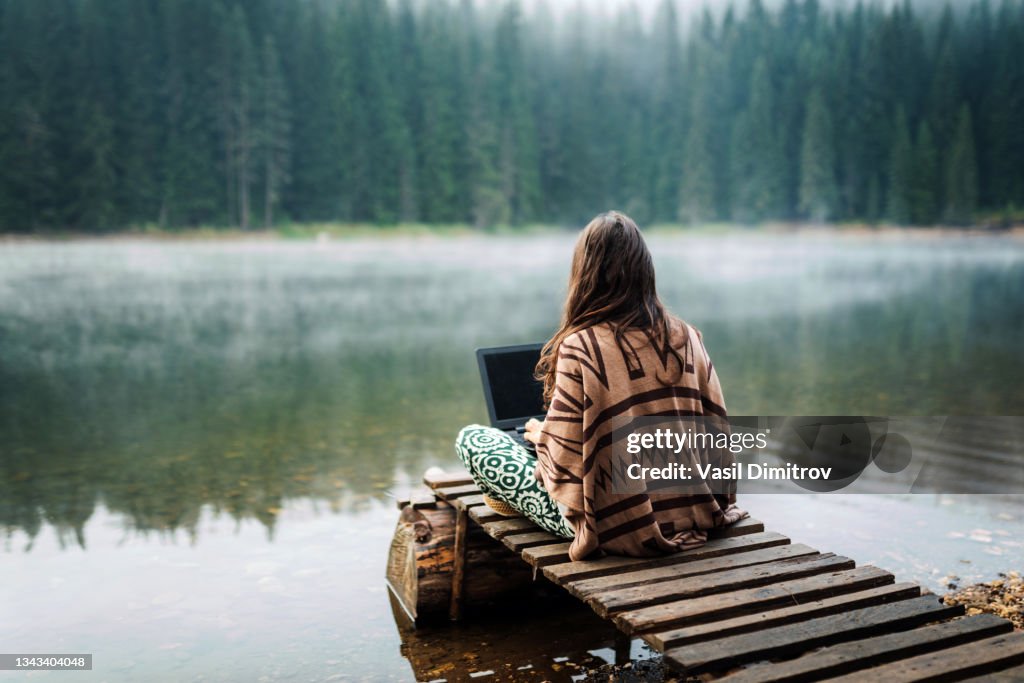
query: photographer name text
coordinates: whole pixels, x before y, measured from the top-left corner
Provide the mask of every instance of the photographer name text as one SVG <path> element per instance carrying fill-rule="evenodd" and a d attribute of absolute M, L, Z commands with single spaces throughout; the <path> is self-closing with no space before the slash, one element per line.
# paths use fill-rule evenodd
<path fill-rule="evenodd" d="M 789 464 L 782 466 L 772 466 L 755 463 L 736 463 L 726 467 L 718 467 L 708 464 L 685 465 L 678 463 L 672 463 L 659 467 L 646 467 L 634 462 L 626 468 L 626 473 L 629 478 L 635 480 L 699 480 L 703 481 L 712 480 L 827 480 L 832 472 L 832 467 L 806 467 Z"/>

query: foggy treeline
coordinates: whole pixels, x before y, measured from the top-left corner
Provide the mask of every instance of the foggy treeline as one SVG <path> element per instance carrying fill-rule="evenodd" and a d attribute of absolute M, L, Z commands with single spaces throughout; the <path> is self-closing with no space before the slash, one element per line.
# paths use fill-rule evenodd
<path fill-rule="evenodd" d="M 577 223 L 606 208 L 622 208 L 643 223 L 784 220 L 888 221 L 901 224 L 969 223 L 979 217 L 1012 213 L 1024 206 L 1024 3 L 979 1 L 924 15 L 907 3 L 824 7 L 815 0 L 787 0 L 769 10 L 758 1 L 692 16 L 684 33 L 675 2 L 665 0 L 649 23 L 629 4 L 601 19 L 571 9 L 557 21 L 543 0 L 527 14 L 514 1 L 478 8 L 469 0 L 302 0 L 31 0 L 0 0 L 0 230 L 113 230 L 135 225 L 232 225 L 246 228 L 286 221 L 428 222 L 477 224 Z"/>

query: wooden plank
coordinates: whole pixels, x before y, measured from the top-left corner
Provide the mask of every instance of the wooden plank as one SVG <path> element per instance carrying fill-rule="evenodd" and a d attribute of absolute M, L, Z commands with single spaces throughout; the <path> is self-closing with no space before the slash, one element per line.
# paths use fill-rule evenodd
<path fill-rule="evenodd" d="M 515 552 L 519 552 L 526 548 L 562 542 L 564 539 L 544 531 L 530 531 L 526 533 L 521 533 L 509 534 L 502 538 L 502 543 Z"/>
<path fill-rule="evenodd" d="M 469 512 L 470 518 L 475 522 L 482 525 L 490 522 L 508 519 L 522 518 L 520 516 L 510 517 L 497 512 L 485 505 L 470 507 Z"/>
<path fill-rule="evenodd" d="M 567 561 L 570 542 L 565 541 L 563 542 L 524 550 L 521 557 L 534 567 L 542 567 Z"/>
<path fill-rule="evenodd" d="M 707 559 L 652 568 L 646 568 L 613 575 L 569 582 L 563 585 L 574 596 L 583 599 L 601 591 L 649 584 L 690 576 L 694 576 L 748 566 L 752 566 L 780 560 L 817 555 L 818 551 L 803 544 L 790 544 Z"/>
<path fill-rule="evenodd" d="M 436 468 L 431 468 L 423 475 L 423 483 L 432 489 L 443 487 L 457 486 L 469 484 L 473 484 L 473 479 L 466 470 L 449 472 L 443 472 Z"/>
<path fill-rule="evenodd" d="M 483 494 L 478 494 L 476 495 L 461 496 L 457 499 L 464 504 L 467 508 L 469 507 L 485 505 Z"/>
<path fill-rule="evenodd" d="M 877 665 L 1013 631 L 1012 623 L 990 614 L 982 614 L 913 629 L 826 647 L 793 660 L 762 664 L 745 669 L 723 679 L 733 683 L 770 683 L 816 681 L 829 677 L 862 670 Z"/>
<path fill-rule="evenodd" d="M 965 679 L 962 683 L 1021 683 L 1024 679 L 1024 666 L 1014 666 L 1010 668 L 988 673 L 982 676 Z"/>
<path fill-rule="evenodd" d="M 915 681 L 953 681 L 972 676 L 983 676 L 982 680 L 991 681 L 989 674 L 1024 664 L 1024 633 L 1015 632 L 982 640 L 882 665 L 871 669 L 871 679 L 888 683 L 901 683 Z M 864 681 L 864 673 L 852 673 L 833 679 L 836 682 L 851 683 Z"/>
<path fill-rule="evenodd" d="M 828 554 L 779 561 L 748 567 L 742 567 L 694 577 L 686 577 L 668 581 L 619 589 L 610 589 L 593 594 L 586 601 L 603 618 L 613 613 L 635 608 L 651 606 L 677 600 L 733 591 L 793 579 L 853 568 L 856 564 L 850 558 Z"/>
<path fill-rule="evenodd" d="M 745 634 L 729 636 L 701 643 L 695 643 L 670 649 L 665 654 L 666 661 L 675 668 L 688 674 L 725 670 L 747 662 L 799 654 L 820 646 L 862 638 L 907 628 L 959 615 L 964 611 L 961 605 L 946 605 L 934 595 L 924 595 L 916 598 L 813 619 Z"/>
<path fill-rule="evenodd" d="M 893 583 L 893 574 L 872 566 L 865 566 L 811 577 L 782 582 L 767 586 L 678 601 L 622 612 L 614 618 L 615 624 L 630 634 L 634 634 L 688 624 L 713 621 L 743 614 L 747 614 L 778 606 L 801 603 L 881 585 Z"/>
<path fill-rule="evenodd" d="M 569 561 L 568 551 L 571 543 L 565 543 L 560 545 L 547 546 L 523 553 L 523 558 L 533 566 L 540 568 L 555 564 L 564 563 Z M 763 532 L 763 524 L 755 520 L 745 519 L 729 527 L 724 527 L 713 537 L 716 539 L 735 538 Z M 649 560 L 653 558 L 641 558 Z"/>
<path fill-rule="evenodd" d="M 727 538 L 756 533 L 764 532 L 764 526 L 762 522 L 751 517 L 747 517 L 728 526 L 718 527 L 708 530 L 708 538 Z"/>
<path fill-rule="evenodd" d="M 419 486 L 409 491 L 407 495 L 395 501 L 399 510 L 411 506 L 415 509 L 432 508 L 436 507 L 437 500 L 434 491 L 424 486 Z"/>
<path fill-rule="evenodd" d="M 651 558 L 641 558 L 614 556 L 605 557 L 593 560 L 570 562 L 566 553 L 563 563 L 543 567 L 543 573 L 547 578 L 561 585 L 573 581 L 618 574 L 637 569 L 658 567 L 699 560 L 764 548 L 790 544 L 788 537 L 775 532 L 762 532 L 733 538 L 713 539 L 699 548 Z"/>
<path fill-rule="evenodd" d="M 460 497 L 476 495 L 480 494 L 479 488 L 474 482 L 469 484 L 456 485 L 439 487 L 434 490 L 438 497 L 447 501 L 451 501 Z"/>
<path fill-rule="evenodd" d="M 646 634 L 644 638 L 655 650 L 662 651 L 683 644 L 710 640 L 724 636 L 755 631 L 770 627 L 855 609 L 862 607 L 908 599 L 921 595 L 920 587 L 912 583 L 907 582 L 877 587 L 870 589 L 783 607 L 709 623 L 705 623 Z"/>
<path fill-rule="evenodd" d="M 921 595 L 920 587 L 911 583 L 901 583 L 882 586 L 789 606 L 778 607 L 767 611 L 743 615 L 718 621 L 706 622 L 644 634 L 644 638 L 654 649 L 661 651 L 683 644 L 711 640 L 728 635 L 751 632 L 777 625 L 792 623 L 819 616 L 852 610 L 857 608 L 912 598 Z"/>
<path fill-rule="evenodd" d="M 494 538 L 500 540 L 505 536 L 515 532 L 530 531 L 536 531 L 539 529 L 533 521 L 521 516 L 520 518 L 501 518 L 500 520 L 486 523 L 482 525 L 485 531 Z"/>
<path fill-rule="evenodd" d="M 466 557 L 466 541 L 469 522 L 467 508 L 456 501 L 455 507 L 456 515 L 451 593 L 449 607 L 449 618 L 458 621 L 461 617 L 463 598 Z"/>
<path fill-rule="evenodd" d="M 432 496 L 430 499 L 414 499 L 410 500 L 410 506 L 414 509 L 433 509 L 437 507 L 438 500 Z"/>
<path fill-rule="evenodd" d="M 521 557 L 535 567 L 545 567 L 552 564 L 558 564 L 569 560 L 569 542 L 525 550 Z M 760 521 L 756 523 L 733 529 L 735 535 L 729 536 L 719 536 L 718 540 L 737 538 L 756 535 L 759 525 L 763 530 L 764 526 Z M 682 551 L 661 557 L 669 557 L 681 555 Z M 654 558 L 641 558 L 649 561 Z"/>

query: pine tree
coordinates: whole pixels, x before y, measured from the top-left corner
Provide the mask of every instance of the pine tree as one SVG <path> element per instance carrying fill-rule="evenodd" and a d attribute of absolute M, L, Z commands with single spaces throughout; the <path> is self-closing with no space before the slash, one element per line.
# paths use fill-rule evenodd
<path fill-rule="evenodd" d="M 264 39 L 262 47 L 258 102 L 257 156 L 262 173 L 263 215 L 264 228 L 270 228 L 274 222 L 274 212 L 280 201 L 281 192 L 289 179 L 290 157 L 290 135 L 291 117 L 288 105 L 288 95 L 281 71 L 278 54 L 272 37 L 268 35 Z"/>
<path fill-rule="evenodd" d="M 655 173 L 652 204 L 655 221 L 673 221 L 678 218 L 679 206 L 678 195 L 682 170 L 682 159 L 680 153 L 686 143 L 685 124 L 686 106 L 683 95 L 686 91 L 682 81 L 682 51 L 680 40 L 678 18 L 674 0 L 661 0 L 655 22 L 654 49 L 657 61 L 657 69 L 654 88 L 653 125 L 648 129 L 652 137 L 650 148 L 654 156 L 652 160 Z"/>
<path fill-rule="evenodd" d="M 950 5 L 946 3 L 938 30 L 932 75 L 927 105 L 932 131 L 940 145 L 947 145 L 955 133 L 957 122 L 957 107 L 962 98 L 957 62 L 956 40 L 954 19 Z"/>
<path fill-rule="evenodd" d="M 403 125 L 399 145 L 401 152 L 400 169 L 400 205 L 399 218 L 404 222 L 413 222 L 420 219 L 420 184 L 419 161 L 415 131 L 422 130 L 422 114 L 420 102 L 430 90 L 421 86 L 421 74 L 426 74 L 420 31 L 413 9 L 411 0 L 401 0 L 398 4 L 396 29 L 398 44 L 396 86 L 400 102 Z M 445 14 L 450 20 L 450 7 L 442 5 Z M 458 212 L 457 202 L 453 202 L 452 210 Z M 447 45 L 450 50 L 457 50 L 457 45 Z"/>
<path fill-rule="evenodd" d="M 562 202 L 564 185 L 566 178 L 567 151 L 563 138 L 563 129 L 561 125 L 568 100 L 567 93 L 563 92 L 563 68 L 551 68 L 560 61 L 556 55 L 561 49 L 553 34 L 556 24 L 548 0 L 538 0 L 535 9 L 536 34 L 534 49 L 527 52 L 527 57 L 532 59 L 530 69 L 536 77 L 536 125 L 539 162 L 539 182 L 543 191 L 538 212 L 550 221 L 564 218 L 566 208 Z"/>
<path fill-rule="evenodd" d="M 351 59 L 351 76 L 355 81 L 354 97 L 358 98 L 359 107 L 350 101 L 341 104 L 351 112 L 351 136 L 348 142 L 349 166 L 346 188 L 352 203 L 352 219 L 391 224 L 399 217 L 401 204 L 402 152 L 400 147 L 405 139 L 401 103 L 395 91 L 395 82 L 398 60 L 390 14 L 385 0 L 356 0 L 348 21 L 345 46 Z"/>
<path fill-rule="evenodd" d="M 468 38 L 467 53 L 472 72 L 470 78 L 470 89 L 474 94 L 470 101 L 466 125 L 466 137 L 471 141 L 468 149 L 470 209 L 470 217 L 474 226 L 480 228 L 510 224 L 512 216 L 512 206 L 504 188 L 503 179 L 499 166 L 499 133 L 497 123 L 498 98 L 493 55 L 474 32 Z M 477 28 L 475 13 L 471 0 L 466 0 L 460 9 L 465 25 Z"/>
<path fill-rule="evenodd" d="M 132 0 L 106 0 L 104 11 L 112 24 L 112 41 L 104 50 L 105 55 L 104 77 L 112 81 L 114 100 L 109 106 L 109 115 L 114 135 L 113 164 L 118 178 L 110 200 L 117 208 L 115 222 L 147 223 L 157 220 L 161 194 L 160 158 L 163 135 L 161 130 L 159 90 L 164 80 L 161 71 L 164 62 L 158 30 L 158 18 L 154 4 Z"/>
<path fill-rule="evenodd" d="M 806 119 L 803 130 L 800 160 L 799 210 L 801 214 L 816 221 L 824 221 L 834 216 L 838 206 L 838 190 L 836 178 L 836 164 L 831 117 L 820 89 L 815 89 L 808 98 Z"/>
<path fill-rule="evenodd" d="M 233 171 L 236 176 L 235 185 L 237 190 L 239 228 L 247 231 L 251 225 L 251 194 L 255 174 L 253 159 L 258 140 L 255 118 L 257 81 L 259 72 L 257 56 L 254 50 L 245 13 L 240 5 L 236 5 L 233 10 L 228 35 L 231 65 L 235 81 L 232 85 L 231 112 L 234 123 Z"/>
<path fill-rule="evenodd" d="M 915 141 L 911 204 L 911 221 L 917 225 L 929 225 L 935 222 L 938 216 L 937 189 L 939 179 L 937 154 L 930 128 L 927 121 L 921 121 Z"/>
<path fill-rule="evenodd" d="M 715 160 L 712 148 L 712 116 L 707 67 L 704 66 L 691 101 L 692 112 L 690 126 L 687 135 L 683 162 L 681 192 L 679 215 L 683 220 L 692 223 L 698 223 L 712 219 L 715 213 Z"/>
<path fill-rule="evenodd" d="M 978 145 L 987 149 L 986 157 L 988 169 L 983 187 L 990 205 L 999 208 L 1024 205 L 1024 164 L 1019 163 L 1024 156 L 1024 97 L 1024 62 L 1021 58 L 1021 46 L 1024 42 L 1024 15 L 1018 11 L 1014 14 L 1013 5 L 1006 1 L 999 11 L 992 48 L 992 60 L 995 67 L 990 87 L 983 100 L 983 109 L 979 114 L 981 138 Z"/>
<path fill-rule="evenodd" d="M 93 230 L 109 231 L 116 225 L 117 209 L 114 203 L 117 178 L 114 162 L 114 133 L 112 121 L 99 104 L 93 103 L 84 118 L 85 124 L 79 146 L 81 169 L 77 186 L 78 195 L 75 202 L 77 227 Z"/>
<path fill-rule="evenodd" d="M 795 217 L 799 209 L 799 182 L 802 145 L 801 127 L 806 114 L 804 107 L 807 89 L 805 84 L 806 76 L 799 64 L 800 49 L 810 42 L 812 34 L 804 27 L 802 2 L 795 0 L 785 0 L 778 12 L 770 37 L 773 49 L 772 70 L 776 89 L 774 119 L 777 127 L 780 181 L 777 217 L 787 219 Z M 793 36 L 801 36 L 801 40 L 794 40 Z"/>
<path fill-rule="evenodd" d="M 781 216 L 784 206 L 783 152 L 774 117 L 774 92 L 767 63 L 764 58 L 759 58 L 755 64 L 751 79 L 749 104 L 746 110 L 740 114 L 734 128 L 731 171 L 735 188 L 733 196 L 733 214 L 736 219 L 746 222 L 754 222 Z"/>
<path fill-rule="evenodd" d="M 285 75 L 296 115 L 292 136 L 293 157 L 296 161 L 291 170 L 291 183 L 283 201 L 284 208 L 294 220 L 352 220 L 351 199 L 354 149 L 351 140 L 357 135 L 352 104 L 357 97 L 352 62 L 347 13 L 334 11 L 320 3 L 285 3 L 296 6 L 299 13 L 293 49 L 283 51 L 293 62 L 293 72 Z"/>
<path fill-rule="evenodd" d="M 911 208 L 914 167 L 914 156 L 905 113 L 901 105 L 897 110 L 894 126 L 894 136 L 889 165 L 888 189 L 886 195 L 886 216 L 889 221 L 898 224 L 907 224 L 911 219 Z"/>
<path fill-rule="evenodd" d="M 220 20 L 224 19 L 223 8 L 202 1 L 162 0 L 156 19 L 162 27 L 163 81 L 158 87 L 157 118 L 153 125 L 162 132 L 155 152 L 148 162 L 156 171 L 157 195 L 153 203 L 157 213 L 155 217 L 162 227 L 171 227 L 217 222 L 225 220 L 223 188 L 225 183 L 223 128 L 222 106 L 227 100 L 220 98 L 220 63 L 211 64 L 219 54 L 212 46 L 221 46 Z"/>
<path fill-rule="evenodd" d="M 885 170 L 890 158 L 892 135 L 892 112 L 896 104 L 891 99 L 893 88 L 891 82 L 892 66 L 887 60 L 888 31 L 886 27 L 887 20 L 881 5 L 871 5 L 864 10 L 859 40 L 857 60 L 849 67 L 853 70 L 854 83 L 851 91 L 850 110 L 844 113 L 849 117 L 849 128 L 844 132 L 848 147 L 845 151 L 849 169 L 848 180 L 852 185 L 851 207 L 854 213 L 870 222 L 875 222 L 884 216 Z"/>
<path fill-rule="evenodd" d="M 67 218 L 72 225 L 80 229 L 103 231 L 113 229 L 119 217 L 115 197 L 117 185 L 115 124 L 110 112 L 114 94 L 110 80 L 102 78 L 109 70 L 106 59 L 110 38 L 109 18 L 94 6 L 87 6 L 80 16 L 78 51 L 75 66 L 75 77 L 88 83 L 83 88 L 82 97 L 76 98 L 73 108 L 77 126 L 68 149 L 69 168 L 72 176 Z"/>
<path fill-rule="evenodd" d="M 853 82 L 848 76 L 852 71 L 856 62 L 857 42 L 856 30 L 857 24 L 852 22 L 852 18 L 840 19 L 840 27 L 836 29 L 835 46 L 830 52 L 830 59 L 825 68 L 824 86 L 829 94 L 829 109 L 835 134 L 836 176 L 838 192 L 836 218 L 848 220 L 861 217 L 857 204 L 862 172 L 858 164 L 855 132 L 855 114 L 857 99 Z M 857 17 L 859 13 L 854 13 L 852 17 Z"/>
<path fill-rule="evenodd" d="M 956 132 L 958 104 L 961 100 L 960 88 L 952 33 L 953 29 L 953 21 L 951 11 L 947 4 L 943 17 L 939 37 L 939 44 L 927 106 L 927 113 L 930 127 L 935 137 L 939 154 L 939 165 L 945 168 L 949 162 L 946 156 Z M 946 187 L 941 187 L 940 200 L 944 206 L 946 202 L 944 195 Z"/>
<path fill-rule="evenodd" d="M 591 43 L 596 28 L 592 26 L 593 18 L 587 14 L 583 5 L 578 3 L 569 15 L 561 73 L 554 73 L 549 76 L 554 82 L 555 91 L 546 104 L 559 120 L 549 125 L 554 144 L 547 151 L 554 155 L 541 160 L 550 183 L 549 190 L 557 199 L 561 220 L 583 223 L 593 215 L 608 173 L 601 163 L 602 155 L 608 155 L 610 140 L 595 144 L 601 137 L 602 112 L 596 109 L 595 81 L 598 77 Z M 643 117 L 645 112 L 635 100 L 631 106 L 622 109 L 620 113 L 628 121 L 616 132 L 625 139 L 629 151 L 623 153 L 621 191 L 625 207 L 634 212 L 640 221 L 651 217 L 651 179 L 656 163 L 648 148 L 649 129 Z M 638 35 L 634 16 L 626 15 L 622 29 L 624 38 Z M 605 103 L 603 110 L 611 112 L 615 106 Z"/>
<path fill-rule="evenodd" d="M 53 134 L 36 107 L 26 102 L 21 104 L 5 103 L 0 114 L 0 231 L 23 232 L 37 232 L 56 223 L 54 215 L 57 202 L 55 195 L 58 173 L 51 149 Z"/>
<path fill-rule="evenodd" d="M 498 86 L 499 169 L 501 173 L 503 190 L 512 211 L 511 220 L 517 224 L 533 219 L 540 195 L 536 135 L 524 70 L 521 13 L 517 0 L 510 0 L 503 9 L 495 30 L 495 74 Z"/>
<path fill-rule="evenodd" d="M 214 64 L 217 98 L 217 118 L 223 153 L 224 190 L 228 223 L 239 225 L 244 231 L 251 226 L 251 196 L 255 173 L 253 161 L 258 135 L 255 123 L 259 72 L 259 59 L 253 46 L 246 13 L 241 5 L 234 5 L 229 12 L 215 3 L 215 16 L 221 17 L 217 59 Z"/>
<path fill-rule="evenodd" d="M 43 230 L 57 223 L 63 185 L 55 151 L 60 148 L 55 116 L 51 102 L 59 91 L 53 89 L 51 65 L 57 55 L 56 48 L 43 40 L 49 30 L 55 29 L 44 12 L 46 2 L 34 3 L 5 3 L 0 9 L 3 19 L 0 29 L 0 42 L 4 47 L 4 56 L 0 63 L 0 231 L 25 232 Z M 66 20 L 64 16 L 57 14 L 56 21 Z"/>
<path fill-rule="evenodd" d="M 876 223 L 882 216 L 883 197 L 878 173 L 871 173 L 868 180 L 863 217 L 868 223 Z"/>
<path fill-rule="evenodd" d="M 961 106 L 958 118 L 956 132 L 951 146 L 947 155 L 945 205 L 944 216 L 946 221 L 955 224 L 969 224 L 973 219 L 973 214 L 977 206 L 978 180 L 973 130 L 970 110 L 966 103 Z"/>
<path fill-rule="evenodd" d="M 418 175 L 421 180 L 420 202 L 424 219 L 431 222 L 453 222 L 459 219 L 457 140 L 459 136 L 459 122 L 457 118 L 456 82 L 457 58 L 456 45 L 450 32 L 450 22 L 447 9 L 440 5 L 428 7 L 423 15 L 422 36 L 423 41 L 422 66 L 419 83 L 423 93 L 420 103 L 421 111 L 421 133 L 417 139 L 419 143 L 418 156 L 421 161 Z"/>

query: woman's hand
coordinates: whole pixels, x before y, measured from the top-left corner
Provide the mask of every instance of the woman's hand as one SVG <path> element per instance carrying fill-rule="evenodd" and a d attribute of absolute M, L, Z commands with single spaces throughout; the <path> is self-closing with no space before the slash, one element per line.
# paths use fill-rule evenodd
<path fill-rule="evenodd" d="M 523 434 L 523 438 L 528 441 L 535 444 L 538 442 L 543 425 L 543 423 L 535 418 L 531 418 L 525 425 L 525 430 Z"/>

